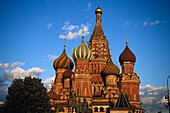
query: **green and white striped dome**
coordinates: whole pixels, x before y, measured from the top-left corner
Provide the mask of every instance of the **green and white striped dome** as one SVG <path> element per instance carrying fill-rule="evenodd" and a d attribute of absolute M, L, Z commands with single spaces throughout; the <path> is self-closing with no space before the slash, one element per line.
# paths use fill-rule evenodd
<path fill-rule="evenodd" d="M 72 58 L 73 56 L 74 61 L 78 58 L 84 58 L 90 60 L 91 60 L 92 56 L 92 52 L 90 48 L 86 46 L 86 44 L 84 42 L 84 36 L 82 36 L 82 41 L 80 45 L 74 49 L 72 53 Z"/>

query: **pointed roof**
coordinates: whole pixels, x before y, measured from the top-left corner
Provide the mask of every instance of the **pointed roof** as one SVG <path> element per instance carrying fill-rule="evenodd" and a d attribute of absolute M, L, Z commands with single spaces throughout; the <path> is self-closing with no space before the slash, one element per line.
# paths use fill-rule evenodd
<path fill-rule="evenodd" d="M 102 29 L 101 20 L 101 16 L 103 11 L 102 10 L 99 6 L 98 7 L 95 11 L 96 17 L 96 23 L 95 27 L 91 36 L 91 39 L 89 40 L 91 40 L 98 37 L 104 36 L 103 27 Z"/>
<path fill-rule="evenodd" d="M 127 94 L 126 96 L 126 92 L 125 94 L 121 93 L 123 92 L 121 91 L 118 98 L 114 108 L 117 109 L 123 109 L 121 108 L 126 109 L 131 109 L 131 107 Z"/>
<path fill-rule="evenodd" d="M 48 97 L 51 99 L 57 99 L 58 96 L 57 95 L 53 90 L 53 88 L 48 92 L 47 93 Z"/>

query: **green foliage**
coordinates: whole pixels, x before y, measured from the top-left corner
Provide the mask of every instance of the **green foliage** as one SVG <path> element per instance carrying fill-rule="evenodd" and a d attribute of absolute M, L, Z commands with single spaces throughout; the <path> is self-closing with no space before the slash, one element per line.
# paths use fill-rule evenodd
<path fill-rule="evenodd" d="M 30 75 L 29 77 L 25 77 L 25 79 L 15 79 L 12 83 L 10 87 L 8 89 L 8 94 L 6 97 L 6 103 L 5 107 L 4 112 L 15 113 L 45 113 L 49 112 L 50 108 L 50 106 L 49 99 L 47 95 L 47 91 L 45 87 L 44 87 L 42 82 L 41 84 L 41 79 L 36 78 L 32 78 Z"/>

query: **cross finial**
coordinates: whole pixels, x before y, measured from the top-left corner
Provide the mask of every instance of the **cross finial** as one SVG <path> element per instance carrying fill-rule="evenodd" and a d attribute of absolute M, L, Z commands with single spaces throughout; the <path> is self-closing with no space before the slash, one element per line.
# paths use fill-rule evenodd
<path fill-rule="evenodd" d="M 126 33 L 126 44 L 128 47 L 128 42 L 127 35 Z"/>
<path fill-rule="evenodd" d="M 83 33 L 82 38 L 82 42 L 84 42 L 84 28 L 82 31 L 83 32 L 82 35 Z"/>
<path fill-rule="evenodd" d="M 100 4 L 100 1 L 98 0 L 98 8 Z"/>
<path fill-rule="evenodd" d="M 66 42 L 66 38 L 64 38 L 64 48 L 65 50 Z"/>
<path fill-rule="evenodd" d="M 83 37 L 84 35 L 84 29 L 82 30 L 83 32 Z"/>

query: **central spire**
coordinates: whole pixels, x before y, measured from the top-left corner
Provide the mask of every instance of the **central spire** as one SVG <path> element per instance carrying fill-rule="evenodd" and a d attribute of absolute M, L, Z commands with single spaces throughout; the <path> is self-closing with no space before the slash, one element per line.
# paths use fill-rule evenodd
<path fill-rule="evenodd" d="M 104 36 L 103 27 L 102 29 L 101 20 L 101 16 L 103 12 L 101 8 L 100 8 L 98 3 L 98 7 L 95 11 L 96 17 L 96 23 L 92 36 L 91 34 L 91 39 L 102 38 L 104 38 L 101 36 Z"/>

